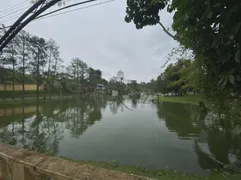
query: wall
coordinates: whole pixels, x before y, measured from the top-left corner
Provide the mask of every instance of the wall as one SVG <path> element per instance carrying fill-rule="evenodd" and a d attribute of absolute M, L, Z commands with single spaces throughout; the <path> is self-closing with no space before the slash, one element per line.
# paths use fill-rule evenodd
<path fill-rule="evenodd" d="M 35 90 L 37 89 L 37 85 L 35 84 L 25 84 L 25 90 L 28 91 Z M 15 91 L 20 91 L 24 90 L 22 88 L 22 84 L 16 84 L 14 87 Z M 12 86 L 13 88 L 12 84 L 7 84 L 6 87 L 6 91 L 12 91 Z M 0 92 L 3 91 L 4 91 L 5 87 L 5 85 L 4 84 L 0 84 Z M 43 88 L 44 87 L 40 86 L 40 90 L 43 90 Z"/>

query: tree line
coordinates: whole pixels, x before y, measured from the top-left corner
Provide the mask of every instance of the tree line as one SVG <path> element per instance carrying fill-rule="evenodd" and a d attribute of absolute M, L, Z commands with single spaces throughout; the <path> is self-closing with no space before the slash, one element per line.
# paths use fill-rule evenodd
<path fill-rule="evenodd" d="M 165 94 L 181 95 L 190 94 L 190 93 L 195 94 L 199 92 L 197 85 L 196 86 L 195 81 L 194 76 L 195 78 L 194 64 L 193 60 L 179 59 L 176 63 L 172 63 L 168 65 L 164 72 L 160 74 L 157 78 L 153 83 L 155 83 L 155 91 Z"/>
<path fill-rule="evenodd" d="M 36 84 L 36 95 L 37 100 L 41 94 L 47 95 L 51 98 L 53 92 L 62 92 L 79 93 L 88 87 L 88 91 L 93 91 L 97 83 L 107 84 L 108 83 L 102 76 L 101 70 L 90 67 L 78 57 L 71 59 L 70 63 L 67 68 L 60 56 L 59 47 L 53 39 L 45 39 L 31 34 L 23 30 L 16 36 L 0 54 L 0 84 L 5 85 L 5 93 L 6 91 L 6 84 L 12 84 L 12 98 L 14 99 L 17 94 L 15 88 L 15 84 L 22 84 L 22 99 L 27 94 L 25 90 L 25 84 Z M 39 87 L 44 87 L 42 92 Z M 4 34 L 1 32 L 0 36 Z"/>
<path fill-rule="evenodd" d="M 138 30 L 147 26 L 159 25 L 166 34 L 174 40 L 178 42 L 184 50 L 192 51 L 194 56 L 193 61 L 195 74 L 199 93 L 204 97 L 204 99 L 212 103 L 212 107 L 221 107 L 222 111 L 237 109 L 240 107 L 241 86 L 241 54 L 241 23 L 239 18 L 241 15 L 241 5 L 240 1 L 224 1 L 220 0 L 212 1 L 208 0 L 198 1 L 174 0 L 127 0 L 127 4 L 125 21 L 128 23 L 133 22 Z M 163 75 L 158 77 L 160 83 L 167 84 L 167 89 L 174 88 L 171 90 L 175 91 L 184 90 L 186 86 L 182 86 L 183 82 L 179 81 L 173 82 L 165 82 L 166 78 L 169 80 L 166 76 L 173 67 L 169 66 Z M 173 13 L 172 31 L 169 31 L 161 21 L 160 12 L 165 10 L 169 13 Z M 171 77 L 174 81 L 178 76 L 174 73 Z"/>

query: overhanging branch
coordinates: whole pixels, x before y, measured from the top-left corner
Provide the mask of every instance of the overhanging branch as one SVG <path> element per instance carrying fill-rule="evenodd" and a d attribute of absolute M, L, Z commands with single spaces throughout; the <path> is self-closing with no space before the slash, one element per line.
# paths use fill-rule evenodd
<path fill-rule="evenodd" d="M 162 27 L 164 32 L 168 35 L 175 40 L 177 40 L 177 37 L 176 36 L 171 34 L 160 21 L 158 22 L 161 27 Z"/>

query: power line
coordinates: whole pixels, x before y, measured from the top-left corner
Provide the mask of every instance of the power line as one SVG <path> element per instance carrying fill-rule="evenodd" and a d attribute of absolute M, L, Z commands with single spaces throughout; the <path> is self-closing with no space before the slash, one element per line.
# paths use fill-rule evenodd
<path fill-rule="evenodd" d="M 2 19 L 9 16 L 10 15 L 11 15 L 21 12 L 21 13 L 27 10 L 25 9 L 30 6 L 28 5 L 24 7 L 23 7 L 20 9 L 18 9 L 14 11 L 12 11 L 6 14 L 4 12 L 4 15 L 0 16 L 0 19 Z"/>
<path fill-rule="evenodd" d="M 44 6 L 38 10 L 23 22 L 21 24 L 21 20 L 24 19 L 24 16 L 27 16 L 25 15 L 30 13 L 28 12 L 38 6 L 42 1 L 46 1 L 44 0 L 40 0 L 35 4 L 22 15 L 6 32 L 0 40 L 1 42 L 0 48 L 0 52 L 5 48 L 10 41 L 29 23 L 33 20 L 35 19 L 43 12 L 61 0 L 53 0 L 48 3 Z M 92 1 L 97 1 L 95 0 L 89 0 L 81 3 L 81 4 L 88 3 Z M 110 0 L 112 1 L 114 0 Z M 103 1 L 102 3 L 104 3 Z"/>
<path fill-rule="evenodd" d="M 88 3 L 93 2 L 98 0 L 86 0 L 88 1 L 84 1 L 77 3 L 66 6 L 62 8 L 60 8 L 56 10 L 50 12 L 39 16 L 36 18 L 40 18 L 51 14 L 55 13 L 59 11 L 63 11 L 62 10 L 70 8 L 76 6 L 83 4 L 84 4 Z"/>
<path fill-rule="evenodd" d="M 71 10 L 56 14 L 52 15 L 49 16 L 49 14 L 57 13 L 55 12 L 57 11 L 53 11 L 49 13 L 47 13 L 36 18 L 36 20 L 46 19 L 47 18 L 56 16 L 69 13 L 72 12 L 83 9 L 85 9 L 96 6 L 109 3 L 113 1 L 116 1 L 114 0 L 109 0 L 107 1 L 106 1 L 90 5 L 83 7 L 82 7 L 75 9 Z"/>
<path fill-rule="evenodd" d="M 2 24 L 6 24 L 4 23 L 8 22 L 12 20 L 16 20 L 20 15 L 22 15 L 23 12 L 19 12 L 19 13 L 14 15 L 7 18 L 2 21 Z"/>
<path fill-rule="evenodd" d="M 40 20 L 56 16 L 60 15 L 65 14 L 76 11 L 83 9 L 86 9 L 91 7 L 98 6 L 104 4 L 110 3 L 111 2 L 116 0 L 107 0 L 109 1 L 105 1 L 103 2 L 97 3 L 83 7 L 78 8 L 71 10 L 56 14 L 50 15 L 48 14 L 50 13 L 47 13 L 38 17 L 33 20 L 37 21 L 35 20 Z M 4 28 L 8 28 L 12 26 L 10 25 L 11 26 L 7 26 Z M 54 11 L 50 12 L 52 14 L 53 12 Z M 61 7 L 60 9 L 62 9 Z"/>
<path fill-rule="evenodd" d="M 12 10 L 14 10 L 20 7 L 29 3 L 29 2 L 30 1 L 26 0 L 22 2 L 18 4 L 17 4 L 5 9 L 6 10 L 0 11 L 0 15 L 1 14 L 8 12 Z"/>
<path fill-rule="evenodd" d="M 53 5 L 59 1 L 61 0 L 53 0 L 51 1 L 42 8 L 40 9 L 28 18 L 22 23 L 21 22 L 30 14 L 36 9 L 40 6 L 41 6 L 41 4 L 46 2 L 46 0 L 39 0 L 29 8 L 24 14 L 20 16 L 17 20 L 6 32 L 1 38 L 0 41 L 0 53 L 4 47 L 16 36 L 16 34 L 32 20 L 34 19 L 40 14 Z"/>

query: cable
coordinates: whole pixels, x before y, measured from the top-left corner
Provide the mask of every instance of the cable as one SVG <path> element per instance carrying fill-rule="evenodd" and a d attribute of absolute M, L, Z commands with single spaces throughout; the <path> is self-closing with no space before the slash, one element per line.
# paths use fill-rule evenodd
<path fill-rule="evenodd" d="M 49 13 L 48 13 L 45 15 L 40 16 L 35 19 L 36 20 L 46 19 L 47 18 L 56 16 L 72 12 L 79 10 L 88 8 L 104 4 L 109 3 L 113 1 L 116 1 L 114 0 L 110 0 L 106 1 L 90 5 L 83 7 L 82 7 L 68 11 L 56 14 L 49 16 L 48 17 Z M 52 14 L 51 11 L 50 13 Z"/>
<path fill-rule="evenodd" d="M 24 7 L 15 11 L 10 12 L 1 16 L 0 15 L 0 19 L 4 19 L 3 18 L 13 14 L 19 13 L 21 10 L 21 12 L 26 11 L 26 8 L 30 6 L 28 5 Z"/>
<path fill-rule="evenodd" d="M 40 20 L 45 19 L 47 18 L 56 16 L 72 12 L 83 9 L 85 9 L 96 6 L 112 2 L 112 1 L 116 1 L 114 0 L 109 0 L 107 1 L 106 1 L 94 4 L 79 8 L 64 12 L 56 14 L 49 16 L 49 15 L 48 13 L 44 15 L 42 15 L 36 18 L 35 20 Z M 8 28 L 12 26 L 10 25 L 11 26 L 7 26 L 4 28 Z M 51 11 L 50 13 L 52 14 Z"/>
<path fill-rule="evenodd" d="M 16 20 L 21 14 L 22 16 L 22 12 L 19 13 L 14 15 L 15 16 L 11 16 L 8 18 L 3 20 L 2 23 L 2 24 L 6 24 L 4 23 L 8 22 L 12 20 Z"/>
<path fill-rule="evenodd" d="M 0 14 L 6 13 L 8 11 L 13 10 L 20 7 L 20 6 L 28 4 L 30 2 L 27 0 L 25 1 L 24 1 L 20 3 L 10 7 L 2 11 L 0 11 Z"/>
<path fill-rule="evenodd" d="M 51 14 L 55 13 L 59 11 L 61 11 L 65 9 L 67 9 L 71 7 L 77 6 L 83 4 L 93 2 L 98 0 L 86 0 L 88 1 L 83 1 L 78 3 L 72 4 L 68 6 L 66 6 L 62 8 L 60 8 L 56 10 L 50 12 L 37 17 L 38 18 L 40 18 Z"/>
<path fill-rule="evenodd" d="M 29 22 L 36 17 L 40 14 L 41 14 L 41 10 L 37 11 L 40 12 L 39 14 L 36 12 L 25 21 L 22 23 L 21 22 L 31 13 L 41 5 L 41 4 L 46 2 L 46 0 L 39 0 L 29 8 L 24 14 L 20 16 L 17 20 L 6 32 L 0 39 L 0 44 L 6 44 L 15 36 L 17 31 L 19 31 L 18 27 L 22 28 L 22 25 L 24 26 L 23 27 L 27 25 L 23 25 L 24 24 Z M 47 7 L 48 9 L 48 5 L 50 5 L 54 2 L 59 1 L 61 0 L 53 0 L 44 7 Z M 0 51 L 2 50 L 4 46 L 1 45 L 0 47 Z M 7 38 L 8 40 L 5 42 L 4 42 Z M 46 9 L 41 9 L 43 10 L 42 12 Z M 17 28 L 18 30 L 16 30 Z M 30 21 L 29 20 L 30 18 Z"/>

